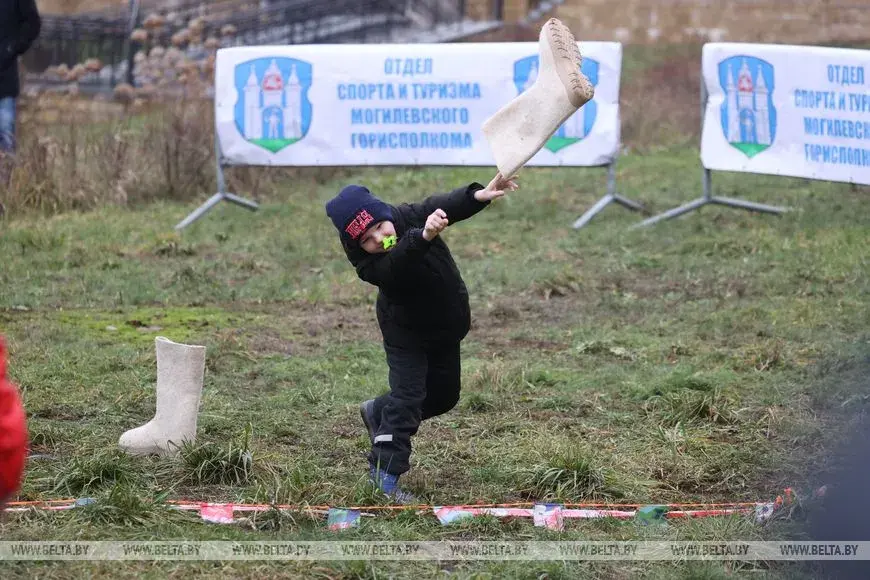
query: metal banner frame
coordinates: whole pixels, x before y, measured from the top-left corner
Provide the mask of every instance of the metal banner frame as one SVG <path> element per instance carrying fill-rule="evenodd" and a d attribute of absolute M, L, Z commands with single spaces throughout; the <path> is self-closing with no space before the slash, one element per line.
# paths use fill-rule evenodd
<path fill-rule="evenodd" d="M 230 202 L 255 212 L 260 206 L 255 202 L 226 191 L 226 182 L 223 172 L 222 156 L 219 143 L 216 136 L 215 143 L 217 192 L 175 226 L 176 231 L 182 230 L 202 217 L 223 200 Z M 607 165 L 607 180 L 606 195 L 597 202 L 572 224 L 573 229 L 579 229 L 586 225 L 599 213 L 613 202 L 630 210 L 644 212 L 644 206 L 639 203 L 625 197 L 616 192 L 615 159 Z"/>
<path fill-rule="evenodd" d="M 197 220 L 208 212 L 221 201 L 225 200 L 255 212 L 259 208 L 258 204 L 254 202 L 233 194 L 226 191 L 226 182 L 223 171 L 223 158 L 221 150 L 217 130 L 215 126 L 215 146 L 216 168 L 217 192 L 204 203 L 192 212 L 183 220 L 175 226 L 175 230 L 179 231 Z"/>
<path fill-rule="evenodd" d="M 214 141 L 217 192 L 188 215 L 175 226 L 175 230 L 179 231 L 189 226 L 204 216 L 222 201 L 226 201 L 252 211 L 258 211 L 259 205 L 255 202 L 244 198 L 228 191 L 223 169 L 236 164 L 228 163 L 222 152 L 216 119 Z M 567 167 L 597 168 L 606 168 L 607 172 L 606 194 L 600 199 L 572 224 L 573 229 L 577 230 L 585 226 L 598 214 L 613 202 L 629 210 L 648 213 L 643 204 L 630 199 L 618 193 L 616 183 L 616 163 L 619 156 L 619 148 L 609 161 L 601 165 L 573 166 Z M 562 165 L 542 166 L 532 165 L 528 168 L 547 167 L 551 169 L 562 168 Z M 618 121 L 621 125 L 621 117 Z"/>
<path fill-rule="evenodd" d="M 597 202 L 579 218 L 573 224 L 573 229 L 579 229 L 588 224 L 591 219 L 613 202 L 628 209 L 641 212 L 645 211 L 644 206 L 617 193 L 616 186 L 616 177 L 615 173 L 616 157 L 608 164 L 606 165 L 607 169 L 607 180 L 606 195 Z"/>
<path fill-rule="evenodd" d="M 258 204 L 234 194 L 227 192 L 219 143 L 216 137 L 215 150 L 217 159 L 216 168 L 218 191 L 183 220 L 175 226 L 175 230 L 179 231 L 192 224 L 211 210 L 221 201 L 225 200 L 255 212 L 259 208 Z M 576 230 L 585 226 L 599 213 L 613 202 L 630 210 L 645 212 L 644 206 L 617 193 L 615 171 L 616 159 L 607 164 L 607 180 L 606 195 L 597 202 L 572 224 L 572 228 Z"/>
<path fill-rule="evenodd" d="M 230 202 L 255 212 L 260 206 L 255 202 L 226 191 L 226 182 L 223 170 L 223 158 L 218 137 L 215 129 L 215 147 L 217 192 L 175 226 L 176 231 L 182 230 L 202 217 L 223 200 Z M 645 212 L 644 206 L 617 193 L 615 171 L 616 157 L 611 162 L 604 166 L 607 170 L 607 178 L 606 195 L 597 202 L 572 224 L 572 228 L 576 230 L 585 226 L 599 213 L 613 202 L 630 210 Z"/>
<path fill-rule="evenodd" d="M 704 167 L 702 162 L 702 197 L 698 198 L 683 205 L 647 219 L 633 226 L 632 229 L 655 224 L 661 221 L 671 219 L 700 208 L 707 205 L 712 204 L 758 212 L 780 215 L 790 210 L 788 208 L 778 207 L 737 199 L 712 195 L 712 181 L 711 177 L 712 171 Z M 702 136 L 709 94 L 703 72 L 703 62 L 702 64 L 700 88 L 701 102 L 701 130 Z"/>

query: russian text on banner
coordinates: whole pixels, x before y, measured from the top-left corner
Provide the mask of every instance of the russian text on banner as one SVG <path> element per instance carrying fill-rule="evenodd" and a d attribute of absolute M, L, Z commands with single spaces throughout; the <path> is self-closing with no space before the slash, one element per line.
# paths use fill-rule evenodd
<path fill-rule="evenodd" d="M 231 165 L 310 166 L 403 165 L 492 166 L 495 162 L 480 128 L 485 120 L 535 81 L 538 70 L 538 43 L 458 43 L 452 44 L 311 45 L 234 47 L 218 50 L 216 65 L 215 108 L 217 133 L 224 163 Z M 614 42 L 579 42 L 584 59 L 582 69 L 595 86 L 595 97 L 567 121 L 528 164 L 532 166 L 600 166 L 609 164 L 618 154 L 620 137 L 619 100 L 622 46 Z"/>
<path fill-rule="evenodd" d="M 808 46 L 725 43 L 708 43 L 703 48 L 702 73 L 709 95 L 703 125 L 701 160 L 706 169 L 780 175 L 849 183 L 870 184 L 870 51 L 864 50 Z"/>

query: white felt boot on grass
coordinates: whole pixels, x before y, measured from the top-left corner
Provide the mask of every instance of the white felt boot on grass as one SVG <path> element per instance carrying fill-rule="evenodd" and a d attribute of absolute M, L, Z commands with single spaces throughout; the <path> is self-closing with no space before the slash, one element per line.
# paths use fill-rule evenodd
<path fill-rule="evenodd" d="M 120 437 L 119 446 L 125 451 L 134 455 L 146 455 L 151 454 L 166 455 L 176 453 L 183 442 L 193 442 L 196 436 L 197 418 L 205 368 L 205 347 L 176 343 L 164 337 L 155 337 L 157 363 L 156 413 L 153 419 L 144 425 L 126 432 Z"/>
<path fill-rule="evenodd" d="M 582 60 L 575 38 L 567 27 L 559 19 L 552 18 L 542 27 L 539 37 L 539 73 L 533 85 L 504 106 L 483 124 L 482 129 L 491 149 L 499 172 L 506 178 L 511 176 L 537 153 L 565 121 L 594 96 L 594 89 L 588 79 L 580 70 Z"/>

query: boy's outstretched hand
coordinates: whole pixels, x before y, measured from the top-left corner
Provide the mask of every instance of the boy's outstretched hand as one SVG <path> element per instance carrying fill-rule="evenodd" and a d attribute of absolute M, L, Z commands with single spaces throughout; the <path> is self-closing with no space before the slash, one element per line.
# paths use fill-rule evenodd
<path fill-rule="evenodd" d="M 425 224 L 422 236 L 426 241 L 430 241 L 448 226 L 448 220 L 445 212 L 441 209 L 436 209 L 433 213 L 429 215 Z"/>
<path fill-rule="evenodd" d="M 486 187 L 482 190 L 475 192 L 474 196 L 477 201 L 481 202 L 490 201 L 496 198 L 501 197 L 505 194 L 505 190 L 515 191 L 518 187 L 516 182 L 517 176 L 514 176 L 509 179 L 505 179 L 499 172 Z"/>
<path fill-rule="evenodd" d="M 475 199 L 480 202 L 489 201 L 496 198 L 501 197 L 505 194 L 505 190 L 515 191 L 518 187 L 515 181 L 517 177 L 515 176 L 509 179 L 504 179 L 500 171 L 485 188 L 474 193 Z M 443 231 L 449 224 L 446 214 L 440 207 L 430 214 L 427 219 L 424 228 L 422 236 L 427 241 L 431 241 Z"/>

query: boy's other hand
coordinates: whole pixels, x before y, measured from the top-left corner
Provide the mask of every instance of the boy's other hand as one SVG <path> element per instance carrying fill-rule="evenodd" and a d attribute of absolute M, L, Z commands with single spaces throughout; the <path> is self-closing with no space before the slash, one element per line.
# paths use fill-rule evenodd
<path fill-rule="evenodd" d="M 448 220 L 445 212 L 441 209 L 436 209 L 433 213 L 428 216 L 423 232 L 423 236 L 426 241 L 430 241 L 448 226 Z"/>
<path fill-rule="evenodd" d="M 477 201 L 481 202 L 490 201 L 496 198 L 501 197 L 505 194 L 506 190 L 514 191 L 519 188 L 516 182 L 517 176 L 515 175 L 509 179 L 505 179 L 499 172 L 484 189 L 475 192 L 474 196 Z"/>

